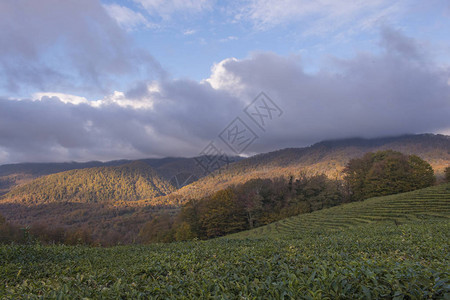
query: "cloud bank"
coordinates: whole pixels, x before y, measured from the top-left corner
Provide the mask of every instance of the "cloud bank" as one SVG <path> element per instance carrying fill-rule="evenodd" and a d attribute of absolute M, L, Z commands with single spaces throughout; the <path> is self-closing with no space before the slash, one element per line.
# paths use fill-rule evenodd
<path fill-rule="evenodd" d="M 266 92 L 284 112 L 283 116 L 270 123 L 265 133 L 254 128 L 260 138 L 248 148 L 248 154 L 273 150 L 285 147 L 304 146 L 324 139 L 352 137 L 373 137 L 408 133 L 443 132 L 450 129 L 450 69 L 434 62 L 425 46 L 393 29 L 385 28 L 381 32 L 376 53 L 359 53 L 349 59 L 329 58 L 317 73 L 306 73 L 299 56 L 282 56 L 272 53 L 254 53 L 246 59 L 227 59 L 213 66 L 210 78 L 201 81 L 165 79 L 142 81 L 125 91 L 113 93 L 99 100 L 70 95 L 51 93 L 36 94 L 32 99 L 0 99 L 0 163 L 27 161 L 51 161 L 179 156 L 195 156 L 237 116 L 243 116 L 242 111 L 260 91 Z M 251 126 L 252 122 L 243 118 Z"/>
<path fill-rule="evenodd" d="M 131 11 L 124 11 L 117 6 L 109 6 L 107 10 L 99 1 L 85 0 L 47 0 L 37 1 L 15 0 L 13 1 L 0 1 L 0 87 L 12 93 L 25 94 L 30 90 L 50 91 L 61 90 L 76 92 L 82 91 L 102 93 L 120 85 L 131 74 L 138 78 L 159 75 L 162 71 L 158 63 L 147 53 L 136 48 L 119 24 L 121 22 L 130 26 L 138 24 L 129 24 Z M 108 12 L 115 14 L 118 19 L 112 19 Z M 135 22 L 146 22 L 142 19 L 134 19 Z"/>

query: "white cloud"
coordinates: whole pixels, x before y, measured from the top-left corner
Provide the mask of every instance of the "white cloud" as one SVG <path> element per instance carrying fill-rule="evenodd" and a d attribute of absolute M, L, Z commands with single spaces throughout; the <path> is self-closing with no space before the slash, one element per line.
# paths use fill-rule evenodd
<path fill-rule="evenodd" d="M 190 29 L 186 30 L 182 33 L 185 35 L 192 35 L 196 33 L 196 30 Z"/>
<path fill-rule="evenodd" d="M 225 38 L 219 40 L 219 42 L 227 42 L 235 40 L 238 40 L 238 37 L 234 36 L 229 36 Z"/>
<path fill-rule="evenodd" d="M 40 93 L 35 93 L 32 95 L 32 99 L 35 100 L 39 101 L 43 98 L 46 97 L 50 98 L 55 97 L 59 99 L 62 102 L 66 104 L 69 103 L 74 105 L 78 105 L 84 103 L 84 104 L 88 104 L 89 102 L 85 97 L 81 97 L 79 96 L 61 93 L 42 92 Z"/>
<path fill-rule="evenodd" d="M 358 29 L 370 28 L 381 21 L 390 16 L 399 13 L 403 1 L 377 0 L 356 1 L 336 0 L 280 0 L 276 1 L 266 0 L 252 0 L 246 5 L 241 6 L 235 15 L 236 21 L 250 21 L 258 29 L 267 29 L 282 24 L 294 22 L 303 26 L 304 34 L 323 34 L 333 32 L 342 28 L 343 26 L 351 24 L 353 29 Z"/>
<path fill-rule="evenodd" d="M 127 98 L 123 92 L 115 91 L 111 94 L 99 100 L 92 100 L 90 101 L 84 97 L 69 94 L 59 93 L 46 92 L 40 93 L 36 93 L 32 95 L 32 100 L 37 101 L 41 101 L 50 98 L 54 98 L 63 103 L 66 104 L 78 105 L 83 104 L 93 107 L 100 107 L 108 105 L 116 105 L 120 107 L 134 109 L 152 109 L 154 104 L 150 96 L 150 93 L 157 93 L 159 89 L 156 83 L 152 83 L 148 85 L 148 90 L 149 94 L 147 97 L 140 99 L 133 99 Z"/>
<path fill-rule="evenodd" d="M 127 98 L 123 92 L 115 91 L 113 94 L 106 97 L 103 100 L 95 101 L 95 106 L 109 105 L 114 104 L 126 108 L 130 108 L 138 110 L 141 109 L 152 109 L 154 104 L 150 96 L 146 97 L 142 99 L 131 99 Z"/>
<path fill-rule="evenodd" d="M 443 129 L 438 131 L 437 133 L 450 136 L 450 128 L 446 128 L 448 129 Z"/>
<path fill-rule="evenodd" d="M 236 63 L 239 61 L 235 58 L 228 58 L 218 63 L 215 63 L 211 69 L 211 76 L 203 81 L 210 84 L 214 89 L 228 91 L 236 96 L 242 95 L 241 94 L 245 88 L 241 78 L 233 73 L 228 71 L 226 65 Z"/>
<path fill-rule="evenodd" d="M 129 31 L 137 29 L 142 26 L 147 28 L 151 28 L 157 26 L 150 23 L 141 13 L 134 11 L 127 7 L 116 4 L 109 4 L 104 6 L 110 16 L 117 21 L 120 26 Z"/>
<path fill-rule="evenodd" d="M 56 90 L 89 93 L 105 93 L 121 83 L 124 79 L 158 76 L 162 71 L 158 63 L 146 52 L 136 46 L 126 33 L 110 15 L 100 1 L 87 0 L 67 1 L 44 0 L 34 1 L 23 1 L 8 0 L 0 2 L 0 88 L 18 94 L 23 94 L 30 90 L 47 91 Z M 113 10 L 125 25 L 135 14 L 126 15 L 127 10 L 118 6 L 111 6 L 109 11 Z M 139 17 L 136 22 L 142 22 Z"/>
<path fill-rule="evenodd" d="M 211 9 L 215 1 L 211 0 L 133 0 L 142 6 L 149 14 L 153 15 L 157 15 L 166 20 L 171 19 L 173 14 L 181 13 L 185 14 L 186 13 L 198 13 L 202 11 Z"/>

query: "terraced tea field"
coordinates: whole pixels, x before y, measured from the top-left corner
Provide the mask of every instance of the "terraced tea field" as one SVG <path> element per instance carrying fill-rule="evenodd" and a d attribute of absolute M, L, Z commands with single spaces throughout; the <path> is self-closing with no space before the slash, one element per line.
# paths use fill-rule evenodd
<path fill-rule="evenodd" d="M 450 297 L 449 243 L 450 239 L 449 208 L 450 184 L 401 195 L 372 199 L 293 218 L 259 229 L 214 240 L 140 246 L 121 246 L 109 248 L 27 245 L 0 245 L 0 299 L 192 299 L 446 299 Z"/>
<path fill-rule="evenodd" d="M 390 222 L 397 225 L 409 222 L 426 219 L 437 219 L 448 220 L 450 217 L 450 185 L 447 184 L 406 193 L 369 199 L 361 202 L 356 202 L 293 217 L 252 230 L 239 233 L 230 236 L 227 238 L 257 238 L 261 237 L 284 238 L 294 238 L 307 232 L 313 232 L 318 231 L 331 232 L 359 225 L 372 224 L 383 221 Z"/>

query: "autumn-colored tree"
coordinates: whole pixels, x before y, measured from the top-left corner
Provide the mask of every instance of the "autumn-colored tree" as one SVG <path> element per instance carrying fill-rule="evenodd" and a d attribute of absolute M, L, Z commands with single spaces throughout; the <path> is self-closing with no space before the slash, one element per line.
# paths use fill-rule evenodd
<path fill-rule="evenodd" d="M 70 245 L 89 245 L 93 243 L 92 235 L 90 229 L 86 227 L 82 227 L 77 229 L 66 232 L 66 237 L 64 243 Z"/>
<path fill-rule="evenodd" d="M 263 203 L 264 199 L 261 194 L 263 188 L 270 180 L 254 179 L 245 183 L 238 188 L 238 200 L 241 204 L 245 212 L 249 228 L 252 228 L 258 225 L 256 223 L 261 214 L 263 210 Z"/>
<path fill-rule="evenodd" d="M 139 238 L 140 242 L 146 243 L 153 242 L 170 242 L 174 240 L 174 236 L 173 227 L 174 218 L 167 214 L 161 214 L 163 215 L 157 216 L 143 226 L 139 234 Z"/>
<path fill-rule="evenodd" d="M 260 226 L 291 216 L 332 206 L 342 203 L 344 199 L 340 183 L 329 179 L 323 175 L 308 176 L 304 174 L 295 179 L 278 178 L 270 179 L 252 179 L 245 183 L 219 191 L 211 196 L 196 201 L 192 200 L 184 205 L 177 219 L 179 219 L 175 234 L 177 240 L 182 240 L 189 236 L 201 238 L 210 238 Z"/>
<path fill-rule="evenodd" d="M 0 243 L 23 242 L 24 238 L 23 234 L 19 228 L 8 223 L 5 218 L 1 215 L 0 216 Z"/>
<path fill-rule="evenodd" d="M 68 232 L 65 232 L 63 228 L 59 227 L 53 228 L 41 223 L 38 223 L 31 226 L 29 231 L 32 237 L 44 243 L 64 243 L 69 236 Z M 71 240 L 74 243 L 76 243 L 76 239 Z M 83 238 L 83 243 L 85 240 Z"/>
<path fill-rule="evenodd" d="M 225 189 L 217 192 L 208 200 L 204 202 L 203 210 L 202 212 L 200 221 L 208 238 L 219 236 L 246 229 L 245 217 L 243 217 L 243 209 L 239 206 L 235 192 L 230 188 Z"/>
<path fill-rule="evenodd" d="M 132 163 L 119 166 L 101 167 L 68 171 L 40 177 L 24 185 L 17 186 L 4 196 L 5 198 L 19 200 L 26 203 L 61 203 L 68 202 L 125 204 L 129 201 L 137 201 L 145 199 L 150 199 L 170 193 L 175 189 L 169 182 L 164 179 L 152 168 L 144 162 L 137 161 Z"/>

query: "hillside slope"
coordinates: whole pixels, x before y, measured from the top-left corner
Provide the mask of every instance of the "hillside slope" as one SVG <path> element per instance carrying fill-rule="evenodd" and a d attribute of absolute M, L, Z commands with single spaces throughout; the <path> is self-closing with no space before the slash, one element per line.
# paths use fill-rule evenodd
<path fill-rule="evenodd" d="M 404 223 L 418 221 L 424 219 L 435 219 L 450 220 L 450 183 L 437 186 L 406 193 L 368 199 L 360 202 L 355 202 L 313 212 L 309 214 L 303 214 L 248 231 L 238 233 L 227 236 L 226 238 L 279 238 L 283 239 L 290 238 L 295 238 L 300 236 L 307 232 L 325 232 L 341 230 L 359 225 L 372 224 L 387 221 L 399 225 Z"/>
<path fill-rule="evenodd" d="M 109 167 L 100 167 L 68 171 L 45 176 L 38 178 L 27 184 L 22 185 L 15 188 L 2 197 L 2 202 L 17 202 L 31 204 L 40 204 L 56 202 L 106 203 L 117 204 L 165 195 L 174 191 L 174 187 L 166 180 L 161 177 L 157 172 L 146 163 L 139 161 L 119 166 Z"/>
<path fill-rule="evenodd" d="M 430 163 L 438 176 L 442 176 L 445 167 L 450 165 L 450 136 L 427 134 L 409 135 L 396 137 L 369 139 L 349 139 L 321 142 L 305 148 L 291 148 L 257 155 L 232 164 L 227 168 L 204 177 L 172 194 L 171 197 L 178 197 L 182 199 L 195 198 L 200 198 L 233 184 L 239 184 L 255 178 L 272 178 L 280 176 L 297 175 L 301 172 L 314 173 L 324 173 L 331 178 L 340 178 L 342 170 L 350 159 L 362 156 L 368 152 L 391 149 L 406 154 L 416 154 Z"/>
<path fill-rule="evenodd" d="M 71 170 L 76 170 L 88 168 L 100 167 L 119 166 L 131 163 L 137 160 L 115 160 L 105 162 L 95 161 L 87 162 L 41 163 L 24 163 L 0 165 L 0 196 L 7 193 L 13 188 L 19 185 L 26 184 L 39 177 Z M 205 175 L 204 170 L 199 166 L 194 158 L 172 157 L 154 158 L 138 160 L 146 163 L 158 172 L 164 179 L 169 181 L 177 188 L 187 185 L 197 180 Z M 242 159 L 241 157 L 229 157 L 230 161 L 238 161 Z"/>
<path fill-rule="evenodd" d="M 113 161 L 105 163 L 97 161 L 90 161 L 92 162 L 79 163 L 75 162 L 55 163 L 28 163 L 10 164 L 0 165 L 0 195 L 4 194 L 11 190 L 13 187 L 30 182 L 34 179 L 43 176 L 62 172 L 72 170 L 97 167 L 106 166 L 115 166 L 127 163 L 130 161 Z"/>

